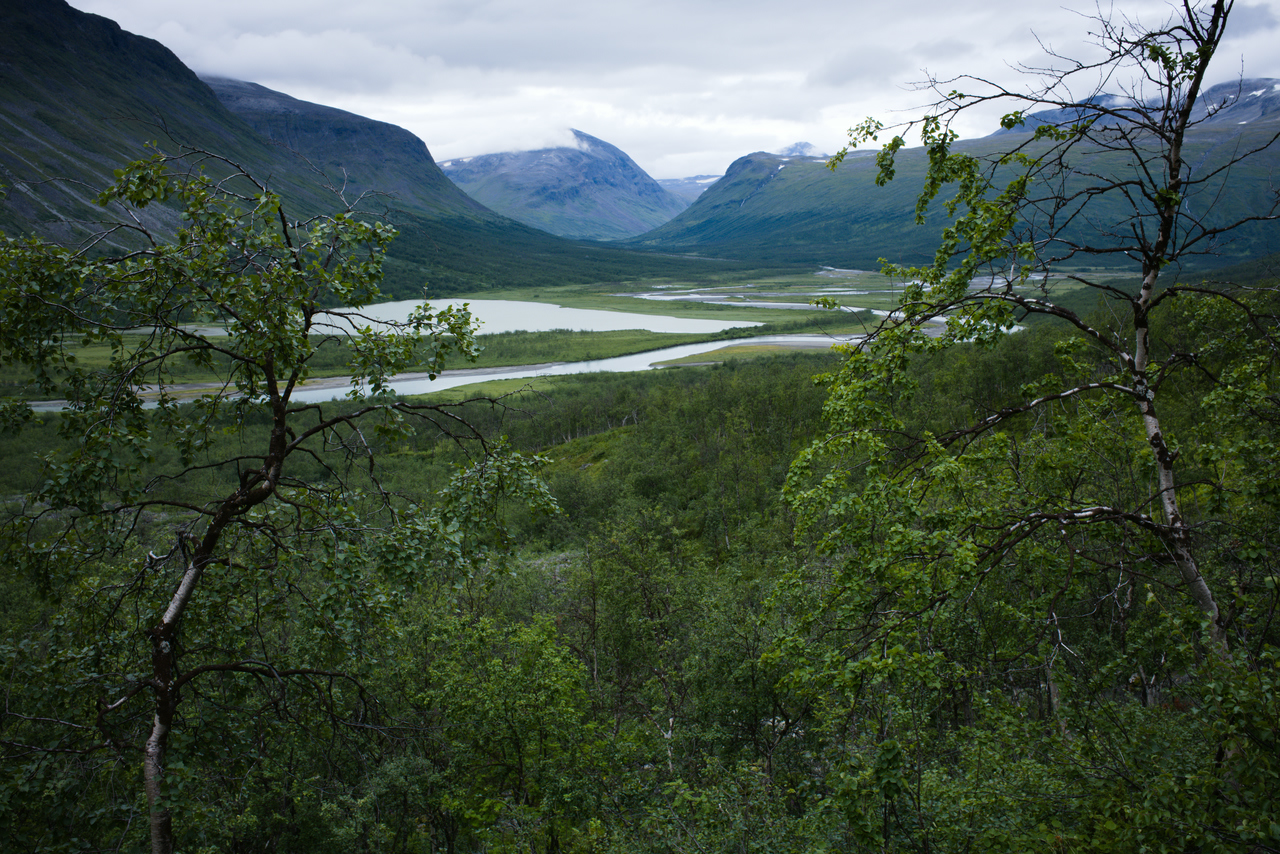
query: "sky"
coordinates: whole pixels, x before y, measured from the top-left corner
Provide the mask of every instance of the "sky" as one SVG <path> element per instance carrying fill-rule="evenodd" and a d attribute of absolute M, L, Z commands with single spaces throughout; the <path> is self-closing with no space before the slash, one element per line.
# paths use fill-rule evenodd
<path fill-rule="evenodd" d="M 1174 6 L 1160 0 L 1128 0 L 1122 5 L 1082 5 L 1076 10 L 1027 0 L 899 0 L 894 4 L 853 0 L 807 0 L 798 6 L 772 0 L 318 0 L 69 0 L 74 7 L 113 19 L 126 30 L 159 40 L 196 72 L 246 80 L 300 98 L 402 126 L 422 138 L 437 161 L 498 151 L 527 150 L 570 143 L 573 127 L 619 147 L 656 179 L 722 174 L 734 159 L 754 151 L 777 151 L 801 140 L 832 154 L 846 142 L 848 128 L 872 115 L 888 125 L 919 114 L 928 97 L 912 84 L 969 73 L 1018 88 L 1033 82 L 1017 71 L 1018 65 L 1045 67 L 1045 47 L 1068 58 L 1090 59 L 1098 14 L 1154 25 L 1169 19 Z M 1215 58 L 1209 84 L 1244 77 L 1280 77 L 1280 0 L 1236 1 L 1226 39 Z M 975 111 L 956 127 L 963 137 L 984 136 L 997 126 L 1002 109 Z"/>

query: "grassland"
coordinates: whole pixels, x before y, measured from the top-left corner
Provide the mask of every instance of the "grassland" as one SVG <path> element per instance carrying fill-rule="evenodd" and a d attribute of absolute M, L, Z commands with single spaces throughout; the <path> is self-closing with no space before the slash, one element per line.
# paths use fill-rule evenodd
<path fill-rule="evenodd" d="M 501 299 L 535 301 L 574 308 L 608 310 L 678 317 L 780 323 L 795 322 L 804 312 L 821 313 L 820 309 L 782 308 L 783 304 L 806 304 L 818 296 L 834 296 L 843 304 L 860 308 L 886 310 L 893 305 L 894 284 L 879 273 L 859 271 L 810 270 L 759 275 L 726 274 L 702 277 L 697 280 L 661 279 L 608 282 L 585 286 L 571 285 L 530 289 L 494 289 L 469 295 L 477 299 Z M 747 301 L 780 303 L 779 308 L 773 309 L 744 305 Z M 695 295 L 721 301 L 711 302 L 669 298 L 678 295 Z M 834 292 L 852 289 L 861 293 L 845 295 Z"/>
<path fill-rule="evenodd" d="M 454 362 L 453 367 L 492 368 L 519 365 L 604 359 L 684 344 L 775 334 L 858 334 L 874 322 L 874 315 L 852 309 L 883 312 L 897 306 L 902 285 L 872 271 L 825 270 L 754 276 L 719 275 L 688 282 L 666 278 L 527 289 L 489 290 L 469 296 L 475 299 L 505 299 L 535 301 L 575 308 L 621 311 L 653 315 L 753 322 L 764 325 L 706 334 L 648 332 L 644 330 L 518 332 L 477 336 L 481 350 L 475 362 Z M 327 341 L 311 361 L 312 378 L 345 376 L 350 353 L 345 345 Z M 787 348 L 773 345 L 753 348 L 733 347 L 670 363 L 693 364 L 749 358 Z M 217 382 L 221 372 L 177 361 L 169 367 L 166 383 L 193 384 Z M 112 355 L 105 345 L 86 347 L 76 353 L 78 366 L 105 369 Z M 22 395 L 26 376 L 21 370 L 9 369 L 0 374 L 0 392 Z M 529 385 L 525 380 L 505 380 L 482 384 L 486 394 L 500 394 Z M 830 296 L 849 311 L 837 312 L 809 307 L 811 299 Z M 463 396 L 474 395 L 476 386 L 462 387 Z M 1056 289 L 1067 290 L 1075 286 L 1067 282 L 1054 284 Z M 408 371 L 423 370 L 426 366 L 410 366 Z M 125 344 L 137 344 L 142 336 Z"/>
<path fill-rule="evenodd" d="M 727 274 L 690 281 L 674 279 L 654 279 L 527 289 L 495 289 L 454 298 L 526 300 L 573 308 L 607 310 L 698 319 L 737 320 L 784 325 L 811 322 L 814 317 L 824 317 L 832 324 L 832 313 L 816 308 L 795 308 L 819 297 L 830 297 L 845 308 L 881 312 L 896 308 L 901 297 L 902 283 L 877 272 L 859 270 L 811 269 L 802 271 L 756 275 Z M 1101 271 L 1085 268 L 1063 269 L 1052 283 L 1055 299 L 1070 299 L 1076 290 L 1089 290 L 1065 277 L 1070 274 L 1095 275 Z M 853 321 L 840 331 L 855 332 L 861 325 Z M 773 309 L 759 304 L 777 303 Z M 758 329 L 750 334 L 767 334 Z"/>

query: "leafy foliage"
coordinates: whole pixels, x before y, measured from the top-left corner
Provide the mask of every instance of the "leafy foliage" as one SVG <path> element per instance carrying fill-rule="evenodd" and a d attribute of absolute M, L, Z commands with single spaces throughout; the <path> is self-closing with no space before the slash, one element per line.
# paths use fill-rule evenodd
<path fill-rule="evenodd" d="M 957 148 L 949 123 L 975 99 L 933 82 L 943 98 L 918 128 L 930 166 L 916 206 L 918 221 L 947 189 L 948 225 L 931 265 L 885 267 L 906 281 L 901 306 L 830 375 L 826 433 L 797 458 L 788 483 L 789 498 L 828 560 L 798 571 L 784 589 L 801 621 L 779 652 L 800 663 L 791 679 L 822 705 L 836 801 L 864 819 L 852 828 L 858 846 L 883 850 L 944 848 L 1138 850 L 1223 850 L 1268 836 L 1210 806 L 1183 812 L 1174 804 L 1202 803 L 1207 792 L 1238 785 L 1269 799 L 1275 787 L 1261 742 L 1227 744 L 1225 707 L 1199 693 L 1223 677 L 1241 689 L 1234 702 L 1270 705 L 1268 692 L 1242 688 L 1245 673 L 1272 673 L 1274 644 L 1223 611 L 1242 571 L 1256 590 L 1276 563 L 1274 551 L 1251 548 L 1248 566 L 1223 562 L 1223 547 L 1250 523 L 1226 508 L 1231 496 L 1258 491 L 1230 461 L 1271 453 L 1276 415 L 1260 390 L 1276 381 L 1274 294 L 1223 284 L 1164 283 L 1162 273 L 1234 228 L 1274 217 L 1274 204 L 1207 214 L 1180 205 L 1186 193 L 1209 194 L 1214 180 L 1184 159 L 1199 89 L 1231 4 L 1185 5 L 1166 26 L 1147 29 L 1095 21 L 1109 53 L 1100 64 L 1066 63 L 1064 71 L 1045 70 L 1031 95 L 998 88 L 975 102 L 1004 99 L 1066 117 L 987 159 Z M 1073 80 L 1100 67 L 1133 73 L 1156 93 L 1116 100 L 1070 98 Z M 1133 259 L 1130 283 L 1059 274 L 1057 265 L 1110 254 Z M 1088 314 L 1054 298 L 1064 279 L 1094 289 L 1101 308 Z M 881 181 L 890 181 L 905 137 L 896 135 L 877 156 Z M 1017 321 L 1037 314 L 1056 322 L 1011 336 Z M 1004 382 L 1010 347 L 1024 360 L 1016 382 Z M 1110 196 L 1127 208 L 1114 227 L 1102 212 Z M 948 388 L 949 368 L 968 358 L 960 388 Z M 854 132 L 859 142 L 883 130 L 873 121 Z M 1227 754 L 1259 772 L 1226 769 Z M 1251 398 L 1248 416 L 1224 401 Z M 1022 125 L 1027 109 L 1007 116 L 1006 127 Z"/>
<path fill-rule="evenodd" d="M 66 400 L 57 424 L 65 441 L 43 459 L 43 483 L 6 510 L 4 552 L 13 579 L 29 579 L 47 603 L 27 626 L 53 632 L 52 643 L 5 645 L 4 654 L 23 689 L 11 697 L 16 730 L 6 738 L 36 777 L 64 756 L 81 758 L 90 776 L 139 756 L 153 851 L 169 851 L 193 829 L 174 834 L 174 818 L 194 829 L 208 821 L 210 790 L 188 788 L 188 770 L 223 748 L 222 771 L 251 768 L 275 725 L 260 716 L 269 709 L 280 724 L 296 720 L 298 705 L 309 705 L 330 728 L 371 714 L 370 698 L 358 679 L 371 653 L 366 637 L 386 630 L 399 597 L 422 572 L 454 579 L 498 559 L 507 536 L 495 513 L 507 495 L 522 494 L 550 506 L 529 461 L 494 448 L 460 474 L 428 505 L 394 496 L 379 484 L 375 463 L 378 447 L 424 422 L 451 435 L 479 437 L 445 407 L 401 402 L 386 393 L 385 379 L 415 361 L 438 373 L 449 354 L 470 355 L 475 347 L 467 310 L 418 311 L 404 325 L 373 325 L 358 307 L 377 298 L 382 252 L 393 231 L 346 208 L 337 215 L 290 222 L 277 196 L 227 160 L 190 152 L 213 176 L 160 153 L 124 168 L 99 203 L 120 206 L 125 218 L 89 245 L 72 250 L 5 238 L 0 257 L 0 310 L 6 323 L 0 359 L 29 368 L 34 393 Z M 330 407 L 293 402 L 320 347 L 341 340 L 350 356 L 351 402 Z M 219 386 L 179 406 L 172 376 L 187 362 L 219 375 Z M 173 236 L 164 239 L 130 212 L 168 202 L 182 214 Z M 33 420 L 29 404 L 17 399 L 5 405 L 5 425 L 13 430 Z M 107 345 L 107 364 L 80 365 L 76 350 Z M 116 256 L 96 250 L 121 243 L 134 248 Z M 72 809 L 68 829 L 89 819 Z"/>
<path fill-rule="evenodd" d="M 122 175 L 118 198 L 209 193 L 175 244 L 146 237 L 115 257 L 7 243 L 1 307 L 25 339 L 5 352 L 72 408 L 54 417 L 10 405 L 3 481 L 7 504 L 0 604 L 7 704 L 1 717 L 0 840 L 17 851 L 141 850 L 144 819 L 170 821 L 175 849 L 203 851 L 1266 851 L 1280 848 L 1276 646 L 1279 621 L 1275 282 L 1260 273 L 1232 284 L 1169 276 L 1178 241 L 1143 243 L 1143 217 L 1178 218 L 1161 171 L 1126 227 L 1140 269 L 1129 278 L 1063 280 L 1042 275 L 1071 228 L 1036 238 L 1043 185 L 1074 149 L 1133 132 L 1080 121 L 1080 104 L 1067 120 L 991 161 L 963 149 L 942 120 L 929 123 L 922 211 L 955 204 L 943 252 L 904 273 L 903 305 L 868 340 L 840 352 L 632 375 L 566 377 L 538 393 L 448 407 L 376 393 L 318 407 L 289 405 L 286 390 L 313 365 L 323 294 L 373 295 L 381 231 L 355 215 L 290 225 L 266 192 L 223 164 L 213 180 L 144 162 Z M 368 389 L 408 360 L 466 353 L 467 329 L 424 317 L 425 353 L 381 327 L 345 343 Z M 1193 23 L 1152 30 L 1120 53 L 1184 96 L 1204 55 L 1175 47 Z M 184 407 L 165 395 L 180 360 L 193 357 L 226 374 L 225 392 Z M 69 361 L 86 334 L 119 350 L 107 363 Z M 497 440 L 478 456 L 447 427 L 464 423 Z M 161 778 L 155 776 L 156 725 L 168 714 Z M 1023 102 L 1006 120 L 1014 129 L 1035 113 Z M 261 304 L 276 292 L 294 309 L 274 313 Z M 877 168 L 894 169 L 904 148 L 889 147 Z"/>

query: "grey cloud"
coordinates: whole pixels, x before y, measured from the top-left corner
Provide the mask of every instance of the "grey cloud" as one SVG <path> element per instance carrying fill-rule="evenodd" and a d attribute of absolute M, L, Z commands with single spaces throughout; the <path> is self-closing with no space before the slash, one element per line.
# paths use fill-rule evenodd
<path fill-rule="evenodd" d="M 842 54 L 831 58 L 810 73 L 807 80 L 811 86 L 844 87 L 855 83 L 877 85 L 882 85 L 899 78 L 902 73 L 911 69 L 902 50 L 869 45 L 852 47 Z"/>
<path fill-rule="evenodd" d="M 1252 5 L 1236 4 L 1233 9 L 1228 25 L 1227 37 L 1237 37 L 1247 33 L 1255 33 L 1260 30 L 1273 30 L 1280 24 L 1273 6 L 1261 4 Z"/>
<path fill-rule="evenodd" d="M 1024 0 L 905 0 L 893 7 L 829 0 L 784 7 L 771 0 L 368 0 L 358 5 L 341 0 L 115 0 L 71 0 L 76 7 L 112 18 L 133 32 L 158 38 L 198 71 L 251 80 L 296 96 L 399 124 L 421 136 L 436 156 L 453 157 L 538 143 L 572 125 L 617 145 L 660 177 L 717 172 L 741 154 L 806 140 L 831 151 L 840 146 L 844 128 L 868 114 L 891 118 L 923 99 L 908 85 L 928 72 L 942 79 L 968 72 L 1018 85 L 1009 64 L 1041 59 L 1032 31 L 1068 54 L 1087 42 L 1087 20 L 1061 7 L 1037 7 L 1032 18 Z M 1280 0 L 1236 7 L 1255 37 L 1238 42 L 1252 58 L 1276 53 L 1266 43 Z M 1140 19 L 1168 17 L 1166 0 L 1125 0 L 1124 13 Z M 1249 72 L 1266 77 L 1266 63 L 1256 59 Z"/>

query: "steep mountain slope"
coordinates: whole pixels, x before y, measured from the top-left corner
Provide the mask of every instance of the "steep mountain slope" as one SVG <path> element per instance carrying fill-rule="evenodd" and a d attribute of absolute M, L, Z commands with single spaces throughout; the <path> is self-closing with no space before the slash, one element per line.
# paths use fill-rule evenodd
<path fill-rule="evenodd" d="M 92 227 L 77 222 L 101 217 L 102 213 L 92 202 L 93 190 L 110 178 L 112 169 L 144 155 L 143 142 L 162 139 L 168 146 L 178 142 L 219 151 L 246 161 L 273 163 L 280 155 L 220 104 L 214 94 L 161 43 L 124 32 L 109 19 L 76 11 L 60 0 L 0 0 L 0 181 L 9 187 L 7 201 L 0 209 L 0 226 L 8 231 L 34 230 L 68 240 Z M 69 179 L 48 184 L 50 178 Z"/>
<path fill-rule="evenodd" d="M 659 179 L 658 183 L 669 191 L 686 199 L 691 203 L 724 176 L 720 175 L 700 175 L 677 179 Z M 805 157 L 827 159 L 830 155 L 821 152 L 812 144 L 805 142 L 797 142 L 775 153 L 779 158 L 790 158 Z"/>
<path fill-rule="evenodd" d="M 753 260 L 766 263 L 809 263 L 840 267 L 876 268 L 877 258 L 891 253 L 905 261 L 924 261 L 931 239 L 907 231 L 915 196 L 909 182 L 913 171 L 911 162 L 899 166 L 899 179 L 882 190 L 874 186 L 875 163 L 872 157 L 852 156 L 833 174 L 820 159 L 790 158 L 759 151 L 736 160 L 719 181 L 709 187 L 686 211 L 668 223 L 629 242 L 668 250 Z"/>
<path fill-rule="evenodd" d="M 637 245 L 766 263 L 809 263 L 874 270 L 883 257 L 906 263 L 923 263 L 931 257 L 945 222 L 941 204 L 934 204 L 926 226 L 914 226 L 913 209 L 927 164 L 920 148 L 899 152 L 895 180 L 883 188 L 875 186 L 876 167 L 872 151 L 854 151 L 834 173 L 819 159 L 786 157 L 760 152 L 738 159 L 723 177 L 674 220 L 631 241 Z M 1249 80 L 1244 86 L 1214 87 L 1206 92 L 1206 104 L 1217 104 L 1213 117 L 1187 135 L 1188 161 L 1205 174 L 1236 151 L 1264 145 L 1280 128 L 1280 112 L 1274 99 L 1280 80 Z M 1184 204 L 1202 206 L 1200 217 L 1236 218 L 1243 211 L 1264 211 L 1270 207 L 1271 173 L 1280 170 L 1280 147 L 1278 143 L 1230 171 Z M 1238 230 L 1205 264 L 1238 262 L 1274 253 L 1280 233 L 1275 223 L 1257 223 Z M 1004 150 L 1028 140 L 1027 130 L 958 143 L 957 149 L 979 155 Z M 1080 155 L 1088 169 L 1106 172 L 1114 155 L 1099 151 Z M 1124 214 L 1099 205 L 1093 221 L 1115 224 Z M 1057 116 L 1044 114 L 1030 117 L 1029 126 Z M 1081 220 L 1077 227 L 1079 237 L 1089 225 Z"/>
<path fill-rule="evenodd" d="M 440 163 L 444 173 L 470 196 L 501 214 L 557 235 L 579 239 L 609 240 L 633 236 L 647 231 L 671 219 L 688 205 L 684 199 L 664 189 L 617 147 L 577 130 L 572 131 L 578 145 L 523 152 L 509 152 L 456 159 Z"/>
<path fill-rule="evenodd" d="M 186 145 L 228 156 L 269 181 L 297 214 L 333 210 L 337 202 L 314 167 L 321 167 L 334 187 L 346 180 L 349 200 L 365 189 L 380 193 L 363 207 L 371 214 L 387 216 L 401 232 L 387 257 L 385 291 L 399 297 L 420 296 L 426 282 L 435 296 L 489 285 L 522 286 L 708 272 L 706 263 L 563 240 L 496 214 L 461 193 L 440 171 L 422 141 L 402 129 L 235 81 L 213 81 L 226 102 L 160 43 L 124 32 L 113 21 L 74 10 L 62 0 L 0 0 L 0 185 L 0 231 L 72 241 L 93 233 L 105 214 L 92 200 L 124 162 L 146 156 L 148 140 L 173 153 Z M 173 212 L 157 205 L 145 210 L 150 222 L 162 229 L 177 224 Z"/>
<path fill-rule="evenodd" d="M 208 76 L 202 78 L 226 108 L 270 141 L 288 150 L 304 153 L 308 161 L 337 186 L 345 180 L 349 199 L 367 191 L 391 195 L 381 202 L 398 209 L 454 214 L 471 213 L 481 218 L 494 219 L 493 214 L 457 188 L 437 166 L 424 143 L 406 129 L 326 106 L 302 101 L 257 84 L 225 78 Z"/>

